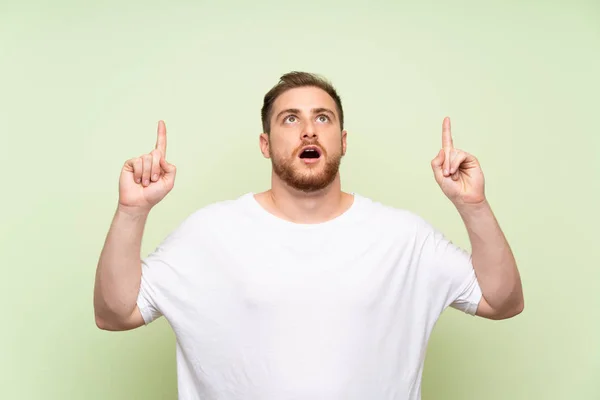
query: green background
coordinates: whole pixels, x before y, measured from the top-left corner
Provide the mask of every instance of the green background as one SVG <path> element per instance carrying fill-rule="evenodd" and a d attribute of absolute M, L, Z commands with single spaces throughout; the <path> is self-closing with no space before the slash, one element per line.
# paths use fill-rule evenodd
<path fill-rule="evenodd" d="M 124 160 L 150 151 L 154 147 L 157 121 L 164 118 L 168 131 L 167 159 L 179 167 L 175 188 L 150 215 L 142 248 L 145 255 L 188 214 L 207 204 L 269 187 L 270 164 L 258 152 L 261 98 L 285 71 L 302 70 L 320 73 L 331 79 L 344 100 L 348 132 L 348 154 L 342 165 L 343 188 L 419 213 L 463 247 L 470 246 L 461 219 L 436 185 L 429 164 L 441 145 L 441 121 L 448 114 L 452 119 L 455 146 L 476 155 L 483 166 L 489 200 L 513 248 L 522 274 L 526 299 L 525 313 L 511 320 L 493 322 L 448 310 L 436 326 L 428 350 L 423 383 L 423 399 L 600 399 L 599 236 L 600 3 L 596 1 L 478 2 L 199 2 L 24 2 L 1 0 L 0 7 L 0 126 L 2 156 L 1 207 L 1 301 L 2 307 L 0 394 L 1 399 L 176 399 L 175 340 L 164 319 L 132 332 L 112 333 L 98 330 L 94 324 L 92 297 L 96 263 L 116 205 L 118 175 Z"/>

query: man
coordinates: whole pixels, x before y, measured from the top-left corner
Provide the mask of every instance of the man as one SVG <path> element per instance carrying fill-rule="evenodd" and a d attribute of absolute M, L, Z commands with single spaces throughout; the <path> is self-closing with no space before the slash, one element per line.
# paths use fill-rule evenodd
<path fill-rule="evenodd" d="M 199 209 L 181 223 L 147 258 L 140 260 L 142 234 L 149 211 L 173 189 L 176 167 L 166 161 L 166 127 L 159 121 L 157 145 L 151 153 L 126 161 L 120 177 L 118 206 L 97 267 L 94 306 L 98 328 L 116 331 L 137 328 L 164 315 L 176 334 L 179 399 L 366 399 L 419 399 L 426 346 L 434 324 L 444 309 L 451 307 L 489 319 L 505 319 L 519 314 L 523 308 L 522 288 L 515 260 L 484 194 L 484 178 L 476 157 L 453 147 L 449 118 L 442 123 L 442 147 L 431 163 L 434 177 L 444 194 L 454 203 L 466 226 L 472 246 L 472 255 L 457 247 L 416 214 L 342 191 L 338 168 L 347 148 L 341 100 L 332 85 L 317 75 L 297 72 L 286 74 L 264 97 L 260 151 L 272 164 L 272 188 L 262 193 L 249 193 Z"/>

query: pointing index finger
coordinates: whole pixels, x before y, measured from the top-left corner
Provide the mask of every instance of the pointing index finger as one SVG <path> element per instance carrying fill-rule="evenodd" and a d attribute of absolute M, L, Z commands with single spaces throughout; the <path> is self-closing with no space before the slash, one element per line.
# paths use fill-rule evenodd
<path fill-rule="evenodd" d="M 442 148 L 446 150 L 454 149 L 453 148 L 453 142 L 452 138 L 451 129 L 450 119 L 449 117 L 445 117 L 443 122 L 442 131 Z"/>
<path fill-rule="evenodd" d="M 166 127 L 164 121 L 160 120 L 158 124 L 157 135 L 156 147 L 155 148 L 160 151 L 164 159 L 165 156 L 166 158 Z"/>

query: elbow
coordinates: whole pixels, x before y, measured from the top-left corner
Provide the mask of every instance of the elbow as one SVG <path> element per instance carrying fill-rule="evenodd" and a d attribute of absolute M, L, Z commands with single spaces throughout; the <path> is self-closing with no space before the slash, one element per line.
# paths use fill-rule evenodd
<path fill-rule="evenodd" d="M 95 324 L 97 328 L 101 330 L 110 331 L 110 325 L 104 317 L 97 311 L 95 311 L 95 316 L 94 314 L 95 320 Z"/>
<path fill-rule="evenodd" d="M 507 309 L 502 313 L 496 319 L 500 320 L 505 319 L 509 319 L 517 316 L 523 312 L 524 308 L 524 300 L 522 296 L 518 301 L 513 303 L 511 307 Z"/>
<path fill-rule="evenodd" d="M 514 308 L 513 315 L 512 315 L 513 317 L 518 315 L 522 313 L 524 309 L 524 298 L 522 297 L 521 296 L 520 300 Z"/>
<path fill-rule="evenodd" d="M 95 317 L 95 323 L 97 328 L 104 331 L 108 331 L 112 332 L 124 330 L 119 324 L 107 319 L 101 317 L 97 315 Z"/>
<path fill-rule="evenodd" d="M 518 290 L 515 290 L 510 298 L 507 302 L 507 307 L 505 307 L 499 319 L 506 319 L 515 317 L 521 314 L 524 310 L 524 297 L 522 288 L 519 284 Z"/>
<path fill-rule="evenodd" d="M 522 313 L 524 309 L 524 297 L 522 287 L 519 287 L 517 299 L 514 301 L 512 309 L 512 317 L 516 316 Z"/>
<path fill-rule="evenodd" d="M 94 321 L 97 328 L 104 331 L 114 331 L 118 329 L 119 314 L 115 312 L 114 308 L 104 299 L 99 296 L 95 296 L 93 304 L 94 314 Z"/>
<path fill-rule="evenodd" d="M 95 309 L 94 317 L 96 327 L 101 330 L 114 332 L 123 331 L 135 328 L 143 324 L 143 320 L 140 314 L 139 320 L 132 317 L 134 316 L 126 317 L 110 311 L 106 309 Z"/>
<path fill-rule="evenodd" d="M 106 331 L 114 331 L 115 327 L 114 320 L 115 322 L 114 314 L 111 313 L 104 307 L 99 306 L 95 304 L 94 307 L 94 314 L 95 324 L 98 329 Z"/>
<path fill-rule="evenodd" d="M 107 330 L 107 326 L 106 319 L 103 315 L 103 309 L 105 309 L 104 304 L 100 299 L 95 292 L 93 306 L 95 323 L 96 327 L 102 330 Z"/>
<path fill-rule="evenodd" d="M 97 328 L 101 330 L 109 330 L 107 329 L 107 325 L 105 322 L 101 317 L 96 314 L 95 317 L 95 323 Z"/>

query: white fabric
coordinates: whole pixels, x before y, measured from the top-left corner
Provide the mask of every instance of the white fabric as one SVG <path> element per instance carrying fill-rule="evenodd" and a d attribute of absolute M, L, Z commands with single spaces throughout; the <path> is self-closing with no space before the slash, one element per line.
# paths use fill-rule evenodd
<path fill-rule="evenodd" d="M 295 224 L 276 217 L 264 210 L 251 192 L 234 199 L 214 203 L 195 212 L 167 237 L 153 253 L 143 260 L 142 283 L 137 303 L 147 324 L 162 315 L 168 320 L 176 336 L 179 399 L 226 400 L 233 399 L 256 400 L 378 400 L 391 399 L 416 400 L 421 398 L 421 379 L 427 343 L 435 323 L 444 309 L 451 306 L 474 316 L 482 295 L 468 253 L 453 244 L 420 217 L 408 211 L 387 206 L 356 194 L 351 208 L 341 216 L 322 224 Z"/>

